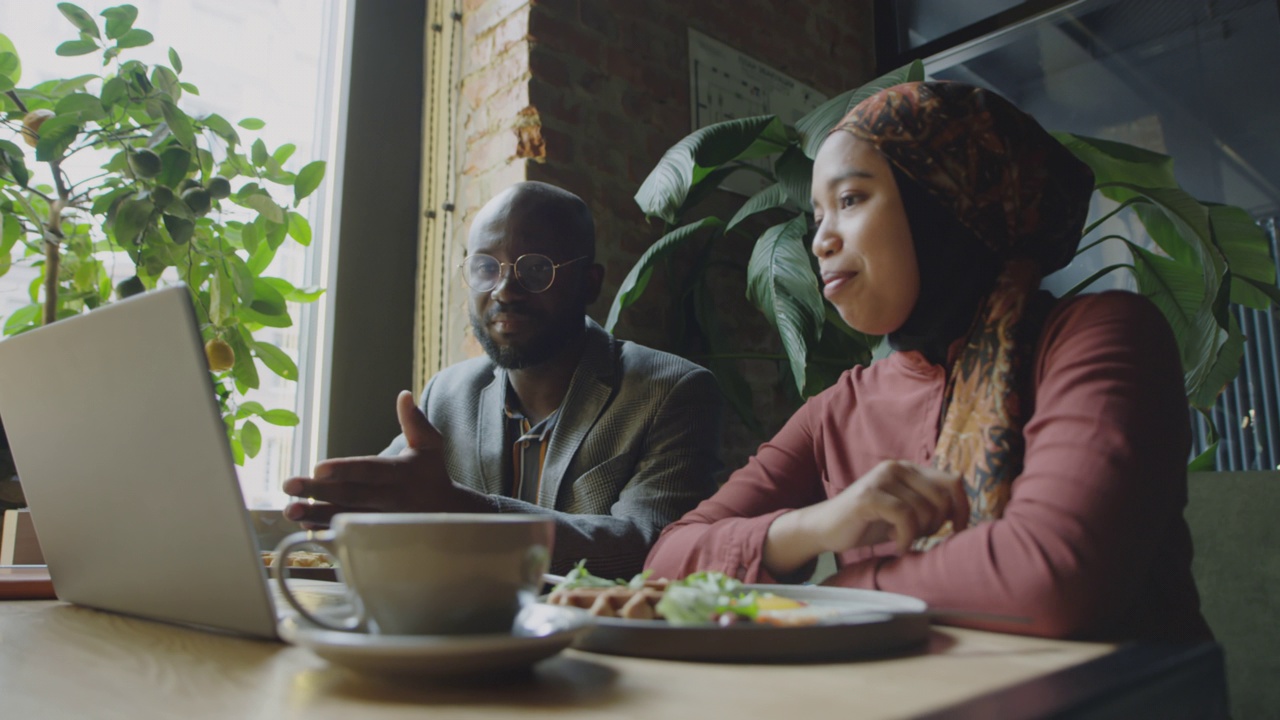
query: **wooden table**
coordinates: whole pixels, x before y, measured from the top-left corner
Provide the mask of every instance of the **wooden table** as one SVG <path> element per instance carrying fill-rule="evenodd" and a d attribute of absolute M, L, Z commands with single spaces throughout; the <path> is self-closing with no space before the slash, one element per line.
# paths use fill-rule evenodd
<path fill-rule="evenodd" d="M 571 650 L 538 664 L 526 675 L 459 686 L 396 683 L 355 674 L 331 665 L 303 648 L 225 636 L 106 613 L 53 601 L 0 601 L 0 718 L 290 718 L 307 719 L 533 717 L 600 718 L 803 718 L 974 717 L 1226 717 L 1222 654 L 1217 646 L 1186 647 L 1062 642 L 937 626 L 926 649 L 910 655 L 854 662 L 798 665 L 741 665 L 690 663 L 605 656 Z"/>

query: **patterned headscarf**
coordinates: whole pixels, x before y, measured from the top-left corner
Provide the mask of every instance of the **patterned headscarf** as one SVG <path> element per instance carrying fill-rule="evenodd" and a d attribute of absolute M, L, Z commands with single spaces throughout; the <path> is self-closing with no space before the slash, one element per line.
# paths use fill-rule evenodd
<path fill-rule="evenodd" d="M 963 475 L 971 510 L 970 525 L 1001 517 L 1014 479 L 1021 472 L 1023 455 L 1021 373 L 1034 348 L 1034 333 L 1019 333 L 1029 299 L 1044 275 L 1064 267 L 1076 253 L 1093 188 L 1093 173 L 1031 118 L 1000 96 L 980 88 L 950 81 L 901 84 L 878 92 L 852 109 L 835 127 L 870 143 L 895 167 L 954 213 L 960 223 L 992 251 L 1001 266 L 993 289 L 980 306 L 949 376 L 934 466 Z M 949 525 L 915 547 L 926 550 L 951 533 Z"/>

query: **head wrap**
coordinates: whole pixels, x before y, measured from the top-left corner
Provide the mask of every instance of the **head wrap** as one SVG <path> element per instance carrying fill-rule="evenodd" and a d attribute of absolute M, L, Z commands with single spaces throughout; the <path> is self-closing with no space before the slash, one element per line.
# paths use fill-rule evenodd
<path fill-rule="evenodd" d="M 910 179 L 947 210 L 991 252 L 990 261 L 997 264 L 995 281 L 974 312 L 961 349 L 949 373 L 934 466 L 962 474 L 970 504 L 972 525 L 1001 517 L 1013 482 L 1022 469 L 1022 370 L 1033 352 L 1036 335 L 1022 327 L 1028 300 L 1043 276 L 1070 263 L 1079 242 L 1093 188 L 1093 173 L 1029 116 L 995 93 L 961 83 L 925 82 L 897 85 L 878 92 L 857 105 L 832 130 L 849 132 L 876 147 L 899 175 Z M 916 545 L 925 550 L 951 533 L 949 526 Z"/>

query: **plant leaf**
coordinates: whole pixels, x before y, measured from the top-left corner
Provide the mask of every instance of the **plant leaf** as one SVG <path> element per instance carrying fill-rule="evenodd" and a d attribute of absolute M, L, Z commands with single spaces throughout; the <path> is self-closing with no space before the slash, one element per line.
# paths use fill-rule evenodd
<path fill-rule="evenodd" d="M 803 394 L 805 387 L 805 368 L 808 339 L 820 337 L 824 319 L 823 301 L 803 241 L 808 231 L 807 217 L 801 214 L 789 221 L 769 228 L 757 241 L 748 265 L 748 280 L 747 297 L 779 331 L 799 393 Z"/>
<path fill-rule="evenodd" d="M 17 145 L 9 141 L 0 140 L 0 169 L 7 168 L 9 174 L 20 187 L 27 187 L 29 180 L 29 172 L 25 164 L 25 154 Z"/>
<path fill-rule="evenodd" d="M 317 189 L 324 177 L 326 164 L 324 161 L 313 161 L 302 168 L 297 175 L 294 185 L 294 207 L 297 207 L 299 203 Z"/>
<path fill-rule="evenodd" d="M 259 130 L 265 127 L 265 122 L 257 118 L 246 118 L 241 120 L 238 124 L 241 127 L 250 130 Z"/>
<path fill-rule="evenodd" d="M 191 119 L 170 99 L 162 96 L 161 103 L 161 108 L 164 119 L 175 139 L 184 146 L 188 148 L 195 148 L 195 137 Z"/>
<path fill-rule="evenodd" d="M 774 167 L 779 182 L 783 187 L 791 201 L 804 212 L 812 212 L 811 191 L 813 168 L 813 161 L 804 155 L 798 146 L 790 146 L 777 160 Z"/>
<path fill-rule="evenodd" d="M 36 147 L 36 161 L 45 162 L 61 159 L 66 150 L 75 140 L 81 129 L 78 123 L 78 116 L 74 115 L 66 116 L 55 116 L 46 121 L 39 129 L 39 137 Z"/>
<path fill-rule="evenodd" d="M 1172 157 L 1127 144 L 1061 132 L 1050 133 L 1078 158 L 1092 169 L 1098 186 L 1122 183 L 1150 188 L 1175 188 L 1179 187 L 1174 175 Z M 1136 195 L 1133 191 L 1120 187 L 1107 187 L 1100 190 L 1103 195 L 1117 202 L 1122 202 Z"/>
<path fill-rule="evenodd" d="M 1269 240 L 1265 232 L 1246 211 L 1238 207 L 1213 204 L 1207 206 L 1214 241 L 1224 256 L 1232 274 L 1230 293 L 1232 302 L 1260 310 L 1265 309 L 1272 303 L 1268 295 L 1254 288 L 1248 281 L 1274 286 L 1276 281 L 1276 269 L 1270 254 Z"/>
<path fill-rule="evenodd" d="M 234 145 L 240 142 L 238 134 L 227 120 L 218 114 L 211 114 L 201 120 L 205 126 L 221 137 L 228 143 Z"/>
<path fill-rule="evenodd" d="M 4 65 L 0 65 L 0 74 L 7 78 L 12 83 L 9 89 L 17 85 L 21 78 L 22 70 L 21 61 L 13 42 L 5 35 L 0 32 L 0 55 L 11 56 L 13 60 L 7 61 L 12 64 Z"/>
<path fill-rule="evenodd" d="M 261 432 L 257 426 L 251 421 L 246 420 L 240 430 L 240 438 L 245 454 L 251 458 L 255 457 L 261 449 Z"/>
<path fill-rule="evenodd" d="M 301 245 L 305 247 L 310 245 L 312 238 L 312 233 L 310 225 L 306 217 L 296 212 L 288 212 L 287 227 L 288 225 L 288 235 Z"/>
<path fill-rule="evenodd" d="M 749 150 L 759 154 L 762 150 L 754 145 L 762 137 L 767 139 L 765 145 L 775 152 L 785 148 L 785 129 L 775 116 L 767 115 L 717 123 L 695 131 L 667 150 L 636 193 L 635 200 L 648 217 L 660 217 L 669 224 L 677 224 L 679 211 L 692 188 L 705 178 L 712 170 L 733 160 L 746 157 Z"/>
<path fill-rule="evenodd" d="M 106 19 L 105 30 L 108 39 L 118 39 L 127 33 L 132 27 L 138 15 L 138 11 L 136 7 L 127 4 L 105 9 L 99 14 Z"/>
<path fill-rule="evenodd" d="M 73 120 L 86 121 L 96 121 L 106 117 L 107 113 L 98 97 L 87 93 L 72 93 L 61 98 L 55 106 L 57 116 L 67 116 Z"/>
<path fill-rule="evenodd" d="M 829 100 L 797 121 L 794 127 L 800 136 L 802 148 L 805 156 L 811 159 L 815 157 L 819 147 L 834 126 L 854 107 L 868 97 L 883 89 L 907 82 L 918 82 L 924 79 L 923 63 L 917 60 L 909 64 L 896 69 L 857 88 L 845 92 Z"/>
<path fill-rule="evenodd" d="M 91 15 L 77 5 L 67 2 L 61 2 L 57 6 L 61 13 L 81 32 L 96 38 L 100 38 L 99 28 Z"/>
<path fill-rule="evenodd" d="M 1207 410 L 1213 407 L 1222 391 L 1239 373 L 1243 355 L 1245 338 L 1234 315 L 1230 319 L 1226 338 L 1218 350 L 1216 358 L 1194 396 L 1189 398 L 1192 405 Z"/>
<path fill-rule="evenodd" d="M 297 415 L 289 410 L 279 409 L 273 409 L 264 412 L 259 416 L 265 421 L 271 424 L 279 426 L 295 426 L 299 424 L 299 419 Z"/>
<path fill-rule="evenodd" d="M 1213 441 L 1208 448 L 1189 463 L 1187 467 L 1187 472 L 1202 472 L 1215 470 L 1216 466 L 1216 457 L 1219 447 L 1220 441 Z"/>
<path fill-rule="evenodd" d="M 268 369 L 286 380 L 294 381 L 298 380 L 298 369 L 294 361 L 280 348 L 265 342 L 255 342 L 252 347 L 256 355 Z"/>
<path fill-rule="evenodd" d="M 94 41 L 85 39 L 80 40 L 66 41 L 58 45 L 55 51 L 56 55 L 64 57 L 73 57 L 88 54 L 96 51 L 100 48 Z"/>
<path fill-rule="evenodd" d="M 776 183 L 755 194 L 744 203 L 730 220 L 725 229 L 726 233 L 752 215 L 760 212 L 784 206 L 787 201 L 787 193 L 781 184 Z"/>
<path fill-rule="evenodd" d="M 168 51 L 168 56 L 171 64 L 175 72 L 179 74 L 183 71 L 183 66 L 180 57 L 174 48 L 170 47 Z"/>
<path fill-rule="evenodd" d="M 691 224 L 679 227 L 660 238 L 641 255 L 622 282 L 611 306 L 605 325 L 605 329 L 612 332 L 622 311 L 639 299 L 648 283 L 657 262 L 704 229 L 719 229 L 724 223 L 715 217 L 708 217 Z"/>
<path fill-rule="evenodd" d="M 117 40 L 116 46 L 121 49 L 128 48 L 145 46 L 151 44 L 154 40 L 153 34 L 145 30 L 135 28 L 130 30 Z"/>

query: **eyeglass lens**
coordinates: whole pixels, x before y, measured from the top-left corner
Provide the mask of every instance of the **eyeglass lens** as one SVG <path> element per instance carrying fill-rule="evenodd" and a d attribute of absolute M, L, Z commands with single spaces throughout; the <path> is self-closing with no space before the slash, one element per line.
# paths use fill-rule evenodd
<path fill-rule="evenodd" d="M 527 291 L 538 294 L 548 289 L 554 280 L 556 267 L 550 258 L 539 254 L 527 254 L 518 258 L 514 264 L 516 278 Z M 471 289 L 477 292 L 488 292 L 494 289 L 501 280 L 505 263 L 501 263 L 494 257 L 481 254 L 467 256 L 464 262 L 464 278 Z"/>

